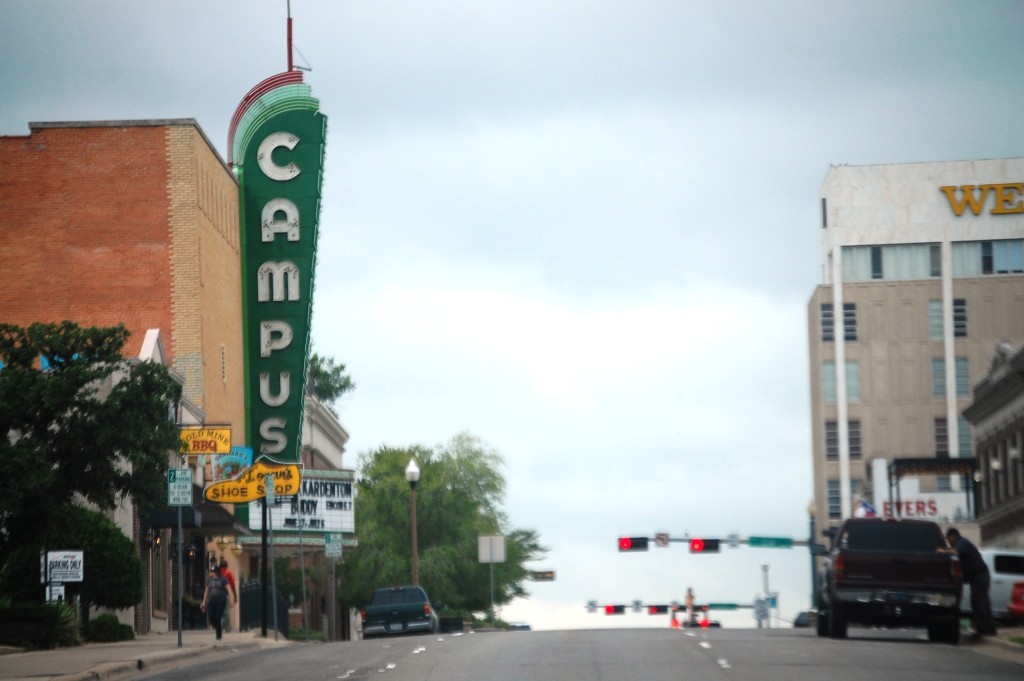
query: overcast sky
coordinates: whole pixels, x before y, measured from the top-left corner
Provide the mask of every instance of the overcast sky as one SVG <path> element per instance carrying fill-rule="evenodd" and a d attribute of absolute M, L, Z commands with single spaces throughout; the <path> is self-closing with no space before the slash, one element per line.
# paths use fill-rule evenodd
<path fill-rule="evenodd" d="M 359 388 L 338 404 L 350 441 L 346 465 L 377 446 L 437 445 L 466 430 L 504 456 L 510 524 L 536 530 L 551 553 L 534 568 L 556 570 L 557 582 L 530 584 L 531 600 L 504 608 L 503 616 L 535 627 L 664 626 L 663 618 L 586 614 L 584 604 L 680 601 L 691 586 L 701 601 L 749 603 L 764 588 L 764 563 L 786 620 L 810 605 L 809 558 L 805 550 L 725 549 L 717 556 L 691 556 L 680 544 L 638 555 L 615 552 L 619 534 L 807 537 L 812 487 L 805 304 L 821 280 L 819 191 L 830 164 L 875 164 L 1010 157 L 1024 154 L 1024 2 L 998 1 L 694 2 L 683 0 L 292 0 L 297 60 L 329 120 L 313 329 L 314 350 L 344 363 Z M 29 122 L 195 118 L 224 159 L 230 117 L 249 88 L 286 66 L 286 0 L 154 1 L 0 0 L 0 135 L 27 135 Z M 750 610 L 718 616 L 728 626 L 752 626 Z"/>

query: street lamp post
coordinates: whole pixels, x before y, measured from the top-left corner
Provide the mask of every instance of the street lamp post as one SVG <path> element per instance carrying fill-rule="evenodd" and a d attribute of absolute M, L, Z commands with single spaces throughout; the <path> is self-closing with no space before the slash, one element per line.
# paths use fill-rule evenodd
<path fill-rule="evenodd" d="M 417 504 L 416 489 L 419 478 L 420 471 L 414 459 L 410 459 L 409 463 L 405 471 L 405 475 L 411 490 L 411 532 L 412 554 L 412 584 L 418 587 L 419 579 L 418 543 L 417 530 Z"/>

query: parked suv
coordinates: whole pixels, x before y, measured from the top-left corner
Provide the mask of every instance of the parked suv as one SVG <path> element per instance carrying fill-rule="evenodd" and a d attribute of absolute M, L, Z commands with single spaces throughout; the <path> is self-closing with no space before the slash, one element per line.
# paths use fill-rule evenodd
<path fill-rule="evenodd" d="M 439 619 L 424 589 L 419 586 L 398 586 L 376 589 L 370 602 L 361 610 L 363 638 L 410 633 L 437 633 L 439 629 Z"/>

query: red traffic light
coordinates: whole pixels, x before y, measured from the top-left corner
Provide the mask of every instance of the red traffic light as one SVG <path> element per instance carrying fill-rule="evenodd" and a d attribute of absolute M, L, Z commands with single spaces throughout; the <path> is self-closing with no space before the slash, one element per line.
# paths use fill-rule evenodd
<path fill-rule="evenodd" d="M 624 614 L 625 610 L 625 605 L 605 605 L 605 614 L 607 615 Z"/>
<path fill-rule="evenodd" d="M 620 537 L 618 540 L 618 549 L 620 552 L 635 551 L 648 551 L 648 537 Z"/>
<path fill-rule="evenodd" d="M 692 538 L 689 543 L 690 553 L 703 553 L 718 552 L 720 548 L 720 540 L 716 539 L 710 539 Z"/>

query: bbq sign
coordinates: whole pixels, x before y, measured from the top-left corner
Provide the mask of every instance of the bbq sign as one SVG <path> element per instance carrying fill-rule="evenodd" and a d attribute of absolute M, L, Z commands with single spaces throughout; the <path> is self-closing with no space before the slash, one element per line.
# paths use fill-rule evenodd
<path fill-rule="evenodd" d="M 193 456 L 219 454 L 228 454 L 231 450 L 231 428 L 210 428 L 200 427 L 196 428 L 189 427 L 180 429 L 180 443 L 181 453 L 186 456 Z"/>
<path fill-rule="evenodd" d="M 247 441 L 254 450 L 254 458 L 284 463 L 298 463 L 305 394 L 314 272 L 327 119 L 319 110 L 319 101 L 311 96 L 309 87 L 301 82 L 301 72 L 295 71 L 270 78 L 249 92 L 236 112 L 231 129 L 232 160 L 240 191 L 243 274 L 243 321 L 245 334 Z"/>

